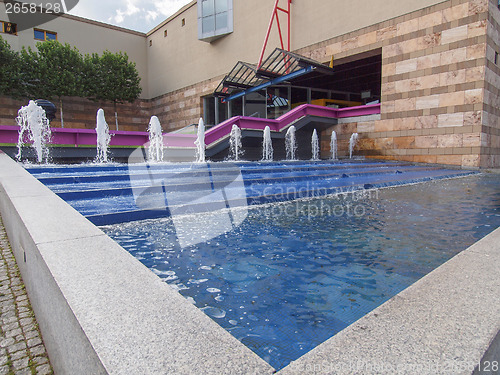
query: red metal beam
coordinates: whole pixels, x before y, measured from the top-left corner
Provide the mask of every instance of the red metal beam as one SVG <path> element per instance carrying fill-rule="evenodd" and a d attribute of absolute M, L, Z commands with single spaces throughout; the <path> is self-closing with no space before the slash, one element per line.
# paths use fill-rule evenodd
<path fill-rule="evenodd" d="M 274 20 L 276 18 L 279 36 L 280 38 L 281 48 L 285 50 L 279 17 L 278 11 L 281 11 L 287 15 L 287 51 L 290 51 L 291 45 L 291 29 L 290 25 L 291 17 L 291 4 L 292 0 L 285 0 L 287 3 L 287 10 L 279 6 L 280 0 L 276 0 L 271 17 L 260 56 L 257 66 L 258 70 L 262 63 L 264 55 L 267 45 L 271 31 Z"/>

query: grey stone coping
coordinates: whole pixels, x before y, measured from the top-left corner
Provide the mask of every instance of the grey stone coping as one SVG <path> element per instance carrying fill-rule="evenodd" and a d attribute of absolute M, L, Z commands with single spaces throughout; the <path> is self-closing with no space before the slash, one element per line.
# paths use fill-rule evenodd
<path fill-rule="evenodd" d="M 53 366 L 56 373 L 133 374 L 272 374 L 274 369 L 157 277 L 137 260 L 7 156 L 0 152 L 0 210 Z M 391 373 L 432 374 L 471 374 L 481 361 L 498 357 L 500 345 L 500 272 L 500 228 L 344 330 L 281 370 L 279 374 L 368 374 Z"/>

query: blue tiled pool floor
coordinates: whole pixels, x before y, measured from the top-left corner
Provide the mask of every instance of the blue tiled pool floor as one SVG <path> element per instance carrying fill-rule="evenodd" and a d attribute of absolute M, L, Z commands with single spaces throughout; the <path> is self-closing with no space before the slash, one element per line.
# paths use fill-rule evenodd
<path fill-rule="evenodd" d="M 307 161 L 285 162 L 202 163 L 107 165 L 46 166 L 27 168 L 30 172 L 95 224 L 102 225 L 152 218 L 166 217 L 181 207 L 186 211 L 203 210 L 201 205 L 189 206 L 192 201 L 204 196 L 222 206 L 228 205 L 232 207 L 251 205 L 333 194 L 340 192 L 398 185 L 435 179 L 468 175 L 473 171 L 447 169 L 430 166 L 418 166 L 400 162 L 391 162 L 349 160 L 313 162 Z M 227 193 L 222 202 L 212 192 L 223 189 Z M 205 210 L 212 211 L 214 207 L 207 205 Z M 233 184 L 235 180 L 242 184 Z"/>

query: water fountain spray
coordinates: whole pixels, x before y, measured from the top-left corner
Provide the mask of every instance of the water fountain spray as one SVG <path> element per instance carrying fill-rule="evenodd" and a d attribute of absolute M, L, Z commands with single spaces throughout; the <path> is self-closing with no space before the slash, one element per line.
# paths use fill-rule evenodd
<path fill-rule="evenodd" d="M 332 160 L 336 160 L 337 158 L 337 136 L 335 131 L 332 131 L 330 145 L 331 158 Z"/>
<path fill-rule="evenodd" d="M 163 150 L 164 150 L 163 138 L 162 129 L 159 120 L 156 116 L 152 116 L 150 120 L 148 128 L 149 136 L 148 161 L 159 162 L 163 161 L 164 154 Z"/>
<path fill-rule="evenodd" d="M 233 124 L 231 130 L 229 144 L 230 144 L 229 157 L 230 160 L 238 161 L 240 157 L 241 156 L 242 156 L 244 152 L 242 148 L 241 133 L 241 131 L 239 127 L 235 124 Z"/>
<path fill-rule="evenodd" d="M 294 125 L 290 126 L 286 133 L 285 137 L 285 141 L 286 159 L 289 160 L 296 160 L 296 153 L 297 149 L 296 138 L 296 129 Z"/>
<path fill-rule="evenodd" d="M 349 144 L 349 152 L 350 158 L 352 158 L 354 149 L 355 148 L 358 141 L 359 137 L 358 133 L 353 133 L 350 139 Z"/>
<path fill-rule="evenodd" d="M 319 140 L 318 135 L 316 129 L 314 129 L 312 136 L 311 144 L 312 148 L 312 160 L 316 160 L 314 161 L 320 160 L 320 155 Z"/>
<path fill-rule="evenodd" d="M 109 128 L 105 118 L 103 109 L 99 109 L 97 113 L 96 123 L 97 143 L 97 155 L 95 161 L 98 163 L 104 163 L 108 161 L 108 149 L 111 137 L 109 133 Z"/>
<path fill-rule="evenodd" d="M 200 118 L 198 126 L 197 134 L 197 138 L 195 142 L 196 148 L 196 152 L 197 162 L 205 162 L 205 147 L 206 149 L 205 140 L 205 126 L 204 122 L 202 118 Z"/>
<path fill-rule="evenodd" d="M 266 126 L 264 130 L 263 137 L 262 157 L 262 161 L 272 161 L 273 159 L 273 149 L 271 137 L 270 128 L 269 126 Z"/>
<path fill-rule="evenodd" d="M 23 144 L 26 136 L 31 143 L 32 141 L 32 146 L 35 150 L 38 163 L 47 162 L 49 157 L 49 149 L 47 145 L 50 141 L 51 135 L 51 130 L 49 126 L 49 121 L 46 117 L 45 110 L 33 101 L 29 101 L 28 105 L 21 108 L 18 112 L 18 116 L 16 119 L 16 123 L 20 126 L 18 142 L 18 152 L 16 157 L 19 161 L 21 158 Z"/>

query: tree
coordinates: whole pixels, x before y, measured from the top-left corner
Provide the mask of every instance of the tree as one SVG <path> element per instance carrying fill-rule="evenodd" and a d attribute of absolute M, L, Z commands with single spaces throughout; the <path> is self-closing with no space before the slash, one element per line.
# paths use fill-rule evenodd
<path fill-rule="evenodd" d="M 65 96 L 82 96 L 83 92 L 82 83 L 83 85 L 83 58 L 79 51 L 68 44 L 62 44 L 56 41 L 45 41 L 37 44 L 38 51 L 27 50 L 23 48 L 22 55 L 24 62 L 24 69 L 31 69 L 30 78 L 27 83 L 27 89 L 30 96 L 50 99 L 57 98 L 60 106 L 61 126 L 64 127 L 62 98 Z"/>
<path fill-rule="evenodd" d="M 20 98 L 24 96 L 24 88 L 21 71 L 21 59 L 19 53 L 13 51 L 8 43 L 0 36 L 0 95 L 16 98 Z"/>
<path fill-rule="evenodd" d="M 113 102 L 115 115 L 116 128 L 118 131 L 118 126 L 117 103 L 132 102 L 138 98 L 142 90 L 140 86 L 140 78 L 136 68 L 136 63 L 129 62 L 127 53 L 112 53 L 108 51 L 104 51 L 101 57 L 95 54 L 85 56 L 85 63 L 84 74 L 86 78 L 85 88 L 89 99 L 98 100 L 105 100 Z"/>
<path fill-rule="evenodd" d="M 8 43 L 0 37 L 0 94 L 16 98 L 26 97 L 33 98 L 58 99 L 60 108 L 61 126 L 64 127 L 62 98 L 66 96 L 77 96 L 86 97 L 92 100 L 105 100 L 113 102 L 114 106 L 116 126 L 118 130 L 117 103 L 132 102 L 138 98 L 141 92 L 140 79 L 135 63 L 130 62 L 126 53 L 113 53 L 106 51 L 100 56 L 94 53 L 83 57 L 79 51 L 68 44 L 62 44 L 56 41 L 47 41 L 38 43 L 36 50 L 22 48 L 20 53 L 12 51 Z"/>

